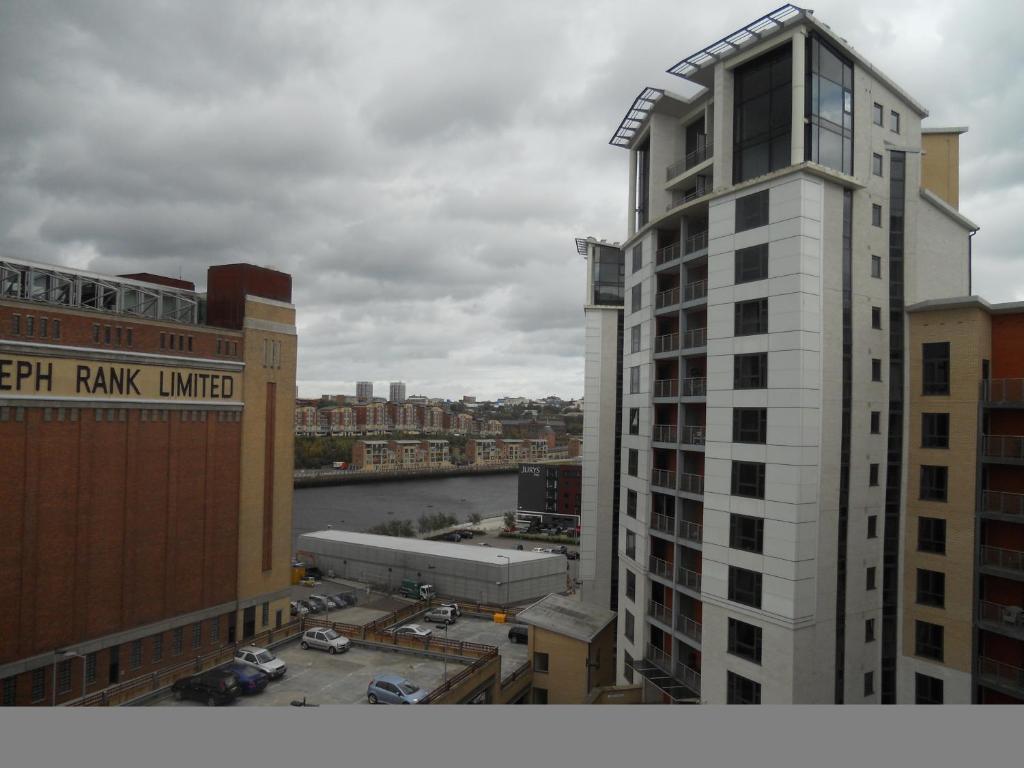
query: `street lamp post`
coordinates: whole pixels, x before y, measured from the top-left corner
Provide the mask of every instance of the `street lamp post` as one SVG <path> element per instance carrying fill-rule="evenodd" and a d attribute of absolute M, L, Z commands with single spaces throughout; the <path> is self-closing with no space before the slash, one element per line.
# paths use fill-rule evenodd
<path fill-rule="evenodd" d="M 498 558 L 506 559 L 507 563 L 506 582 L 506 607 L 510 604 L 510 569 L 511 557 L 504 555 L 497 555 Z"/>

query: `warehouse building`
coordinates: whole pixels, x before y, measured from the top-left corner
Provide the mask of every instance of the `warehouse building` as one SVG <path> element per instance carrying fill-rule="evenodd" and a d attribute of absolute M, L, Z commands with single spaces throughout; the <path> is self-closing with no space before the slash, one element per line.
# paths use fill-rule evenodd
<path fill-rule="evenodd" d="M 439 595 L 488 604 L 513 604 L 534 600 L 553 592 L 563 592 L 566 588 L 567 561 L 562 555 L 514 550 L 501 550 L 473 545 L 392 537 L 345 531 L 330 530 L 307 533 L 298 538 L 298 556 L 314 563 L 325 573 L 333 571 L 338 577 L 386 586 L 390 591 L 397 590 L 406 579 L 432 584 Z"/>

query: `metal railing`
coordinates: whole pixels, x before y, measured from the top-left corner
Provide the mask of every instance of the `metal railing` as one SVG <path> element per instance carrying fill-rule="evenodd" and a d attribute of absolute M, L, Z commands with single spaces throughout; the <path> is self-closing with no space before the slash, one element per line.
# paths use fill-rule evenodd
<path fill-rule="evenodd" d="M 712 138 L 708 137 L 705 144 L 688 153 L 681 159 L 670 164 L 666 169 L 666 182 L 701 163 L 709 158 L 713 157 L 713 143 Z"/>
<path fill-rule="evenodd" d="M 990 404 L 1011 403 L 1024 403 L 1024 378 L 1005 378 L 1003 379 L 992 379 L 982 383 L 982 394 L 985 401 Z"/>
<path fill-rule="evenodd" d="M 674 351 L 679 348 L 679 333 L 675 332 L 655 337 L 655 353 Z"/>
<path fill-rule="evenodd" d="M 646 660 L 663 671 L 667 674 L 672 674 L 672 664 L 670 655 L 661 649 L 651 644 L 648 644 L 645 655 Z"/>
<path fill-rule="evenodd" d="M 666 210 L 671 210 L 679 206 L 699 198 L 710 193 L 712 186 L 703 176 L 696 176 L 697 184 L 692 188 L 682 193 L 673 194 L 671 200 L 666 206 Z"/>
<path fill-rule="evenodd" d="M 983 440 L 983 455 L 991 458 L 1024 459 L 1024 437 L 1005 435 L 984 435 Z"/>
<path fill-rule="evenodd" d="M 696 328 L 688 330 L 683 333 L 683 343 L 682 345 L 684 349 L 696 348 L 706 346 L 707 336 L 707 328 Z"/>
<path fill-rule="evenodd" d="M 676 443 L 677 439 L 677 427 L 674 425 L 654 425 L 652 438 L 654 442 Z"/>
<path fill-rule="evenodd" d="M 705 439 L 705 427 L 701 425 L 693 425 L 695 426 L 683 425 L 679 431 L 679 443 L 687 445 L 704 445 Z"/>
<path fill-rule="evenodd" d="M 706 396 L 706 385 L 707 379 L 704 377 L 691 377 L 682 380 L 682 386 L 681 395 L 684 397 L 699 397 Z"/>
<path fill-rule="evenodd" d="M 674 305 L 680 303 L 680 289 L 679 286 L 656 293 L 656 308 L 658 309 Z"/>
<path fill-rule="evenodd" d="M 675 663 L 675 677 L 696 693 L 700 693 L 701 687 L 701 677 L 700 673 L 680 662 Z"/>
<path fill-rule="evenodd" d="M 702 495 L 704 486 L 704 476 L 690 473 L 683 473 L 679 475 L 679 483 L 678 490 L 694 494 Z"/>
<path fill-rule="evenodd" d="M 685 241 L 684 256 L 708 248 L 708 233 L 706 229 L 695 233 L 687 237 Z"/>
<path fill-rule="evenodd" d="M 649 571 L 668 580 L 672 580 L 672 564 L 653 555 L 649 555 Z"/>
<path fill-rule="evenodd" d="M 677 242 L 657 249 L 655 255 L 655 259 L 656 267 L 679 258 L 681 255 L 681 244 Z"/>
<path fill-rule="evenodd" d="M 703 279 L 688 283 L 685 287 L 683 300 L 687 302 L 705 298 L 707 297 L 708 287 L 707 280 Z"/>
<path fill-rule="evenodd" d="M 702 542 L 702 525 L 681 519 L 679 522 L 677 537 L 691 541 L 698 542 Z"/>
<path fill-rule="evenodd" d="M 672 625 L 672 613 L 671 609 L 663 605 L 652 600 L 648 604 L 648 615 L 665 625 L 671 627 Z"/>
<path fill-rule="evenodd" d="M 652 469 L 652 485 L 664 488 L 676 489 L 676 474 L 674 471 L 661 469 Z"/>
<path fill-rule="evenodd" d="M 981 565 L 1020 572 L 1024 573 L 1024 552 L 983 545 L 980 547 L 981 553 Z"/>
<path fill-rule="evenodd" d="M 1023 668 L 983 656 L 979 658 L 979 675 L 983 678 L 987 678 L 1017 689 L 1024 689 L 1024 670 Z"/>
<path fill-rule="evenodd" d="M 651 520 L 651 528 L 674 536 L 676 534 L 675 523 L 675 518 L 657 513 L 652 513 Z"/>
<path fill-rule="evenodd" d="M 654 380 L 654 397 L 676 397 L 679 393 L 679 381 L 675 379 Z"/>
<path fill-rule="evenodd" d="M 702 625 L 693 619 L 680 614 L 676 621 L 676 630 L 699 643 L 702 639 Z"/>
<path fill-rule="evenodd" d="M 1024 517 L 1024 494 L 1018 493 L 988 490 L 984 490 L 982 494 L 982 511 L 1012 516 L 1019 516 Z"/>
<path fill-rule="evenodd" d="M 701 574 L 681 566 L 677 570 L 677 574 L 676 583 L 680 585 L 695 591 L 700 592 L 701 586 Z"/>
<path fill-rule="evenodd" d="M 979 604 L 979 620 L 1013 628 L 1016 632 L 1024 633 L 1024 606 L 1012 606 L 981 600 Z"/>

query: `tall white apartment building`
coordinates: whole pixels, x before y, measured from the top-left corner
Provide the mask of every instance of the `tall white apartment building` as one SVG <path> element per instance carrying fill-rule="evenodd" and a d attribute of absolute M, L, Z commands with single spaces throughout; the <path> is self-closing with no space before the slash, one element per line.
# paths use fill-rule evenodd
<path fill-rule="evenodd" d="M 404 382 L 390 382 L 389 393 L 389 401 L 396 403 L 404 403 L 406 399 L 406 386 Z"/>
<path fill-rule="evenodd" d="M 969 235 L 978 228 L 922 183 L 922 120 L 928 111 L 809 12 L 788 4 L 679 62 L 667 71 L 701 87 L 691 98 L 649 87 L 639 94 L 610 142 L 629 152 L 629 206 L 625 256 L 618 554 L 618 681 L 643 682 L 650 701 L 720 703 L 894 703 L 901 643 L 899 615 L 901 515 L 908 433 L 906 304 L 969 293 Z M 592 370 L 588 355 L 585 412 L 593 403 Z M 585 427 L 584 533 L 586 537 L 587 440 Z"/>
<path fill-rule="evenodd" d="M 361 403 L 366 402 L 372 402 L 373 398 L 373 381 L 357 381 L 356 390 L 357 401 Z"/>

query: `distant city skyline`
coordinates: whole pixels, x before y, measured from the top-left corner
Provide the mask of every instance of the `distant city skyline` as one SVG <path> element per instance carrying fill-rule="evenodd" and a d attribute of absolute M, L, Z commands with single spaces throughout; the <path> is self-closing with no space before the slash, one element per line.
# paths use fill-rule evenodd
<path fill-rule="evenodd" d="M 448 394 L 434 394 L 415 389 L 409 382 L 405 382 L 407 393 L 406 399 L 418 397 L 425 397 L 429 399 L 439 399 L 454 402 L 462 401 L 465 395 L 475 399 L 476 403 L 522 398 L 539 402 L 549 397 L 557 397 L 566 402 L 582 400 L 582 392 L 575 396 L 567 396 L 553 392 L 532 396 L 515 393 L 504 393 L 491 397 L 483 397 L 472 392 L 462 392 L 456 395 Z M 316 382 L 308 383 L 299 383 L 297 399 L 319 399 L 325 395 L 343 395 L 351 397 L 357 397 L 357 381 L 324 383 L 318 388 Z M 372 381 L 374 388 L 374 397 L 386 400 L 385 392 L 389 392 L 390 380 Z M 358 381 L 369 381 L 362 379 Z"/>

